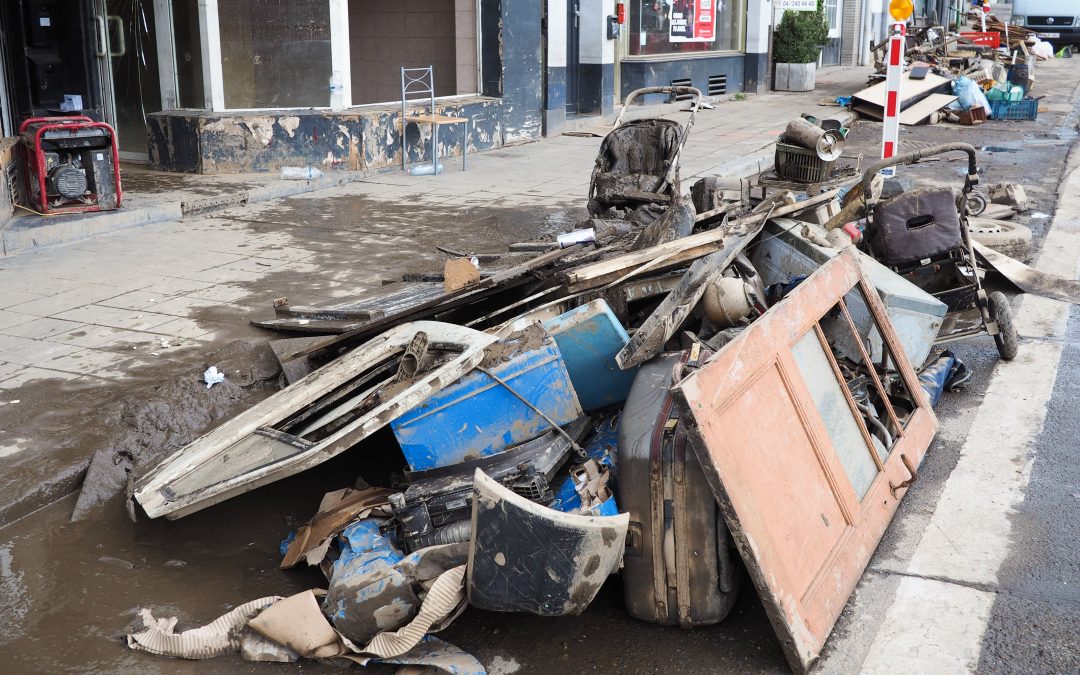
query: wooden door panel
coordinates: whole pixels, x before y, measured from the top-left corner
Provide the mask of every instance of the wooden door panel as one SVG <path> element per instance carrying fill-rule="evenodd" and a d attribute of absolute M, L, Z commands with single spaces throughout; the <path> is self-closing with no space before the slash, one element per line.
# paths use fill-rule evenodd
<path fill-rule="evenodd" d="M 848 251 L 831 260 L 675 388 L 675 395 L 684 409 L 694 449 L 794 671 L 805 671 L 817 656 L 906 491 L 909 478 L 931 442 L 938 424 L 907 360 L 898 363 L 899 382 L 886 389 L 876 369 L 866 368 L 869 356 L 840 364 L 828 346 L 838 327 L 853 326 L 843 297 L 861 292 L 891 355 L 904 353 L 875 292 L 864 282 L 856 257 Z M 888 415 L 889 436 L 872 435 L 851 391 L 861 369 Z M 897 392 L 904 389 L 914 401 L 910 417 L 896 411 L 896 406 L 905 402 Z"/>

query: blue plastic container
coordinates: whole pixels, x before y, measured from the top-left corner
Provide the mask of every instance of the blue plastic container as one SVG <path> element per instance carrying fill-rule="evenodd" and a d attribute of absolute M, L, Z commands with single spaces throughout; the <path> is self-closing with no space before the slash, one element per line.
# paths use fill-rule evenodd
<path fill-rule="evenodd" d="M 543 323 L 544 328 L 554 337 L 565 362 L 568 373 L 583 410 L 588 412 L 623 402 L 626 398 L 638 368 L 620 370 L 614 358 L 629 340 L 629 336 L 604 300 L 595 300 L 587 304 L 569 311 Z"/>
<path fill-rule="evenodd" d="M 540 435 L 551 427 L 545 420 L 506 388 L 478 369 L 474 369 L 437 393 L 422 404 L 390 423 L 412 472 L 448 466 L 494 454 Z M 497 343 L 489 352 L 500 351 L 501 357 L 496 363 L 483 366 L 559 425 L 567 424 L 582 416 L 582 411 L 555 339 L 536 326 L 522 333 Z"/>

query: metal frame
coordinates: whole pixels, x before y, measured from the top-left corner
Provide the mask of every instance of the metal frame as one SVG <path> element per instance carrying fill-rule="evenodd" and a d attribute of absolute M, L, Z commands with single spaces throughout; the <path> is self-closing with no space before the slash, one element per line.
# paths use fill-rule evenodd
<path fill-rule="evenodd" d="M 430 123 L 432 128 L 432 175 L 438 175 L 438 134 L 440 126 L 449 122 L 436 121 L 435 96 L 433 66 L 415 68 L 401 67 L 401 81 L 402 103 L 401 126 L 402 170 L 407 171 L 407 145 L 406 128 L 409 123 Z M 428 100 L 430 120 L 420 116 L 408 114 L 409 102 L 416 103 Z M 466 170 L 466 156 L 470 122 L 468 117 L 463 117 L 464 131 L 461 144 L 462 158 L 462 171 Z"/>

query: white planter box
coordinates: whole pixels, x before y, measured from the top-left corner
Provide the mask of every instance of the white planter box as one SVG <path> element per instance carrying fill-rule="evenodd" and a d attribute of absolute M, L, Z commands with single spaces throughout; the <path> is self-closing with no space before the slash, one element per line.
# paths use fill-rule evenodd
<path fill-rule="evenodd" d="M 816 82 L 816 63 L 801 64 L 785 63 L 775 63 L 774 89 L 778 91 L 786 91 L 801 92 L 814 90 Z"/>

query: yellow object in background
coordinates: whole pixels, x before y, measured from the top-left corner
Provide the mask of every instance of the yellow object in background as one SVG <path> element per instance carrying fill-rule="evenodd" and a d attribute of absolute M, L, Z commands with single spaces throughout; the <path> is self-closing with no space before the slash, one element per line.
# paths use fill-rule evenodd
<path fill-rule="evenodd" d="M 891 0 L 889 4 L 889 12 L 893 19 L 897 21 L 905 21 L 912 16 L 914 10 L 914 6 L 911 0 Z"/>

